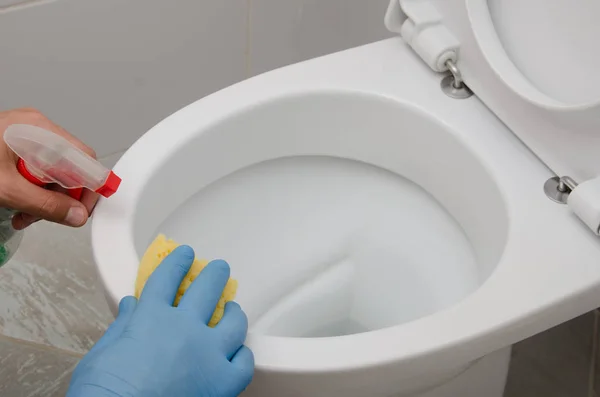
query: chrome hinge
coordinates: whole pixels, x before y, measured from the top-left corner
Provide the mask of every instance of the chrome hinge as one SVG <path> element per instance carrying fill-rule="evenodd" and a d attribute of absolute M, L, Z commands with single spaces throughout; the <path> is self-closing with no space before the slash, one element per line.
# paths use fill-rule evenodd
<path fill-rule="evenodd" d="M 443 92 L 447 95 L 453 98 L 458 99 L 464 99 L 469 97 L 474 94 L 464 82 L 461 75 L 460 71 L 453 61 L 449 60 L 445 63 L 447 67 L 451 74 L 442 79 L 440 84 Z"/>
<path fill-rule="evenodd" d="M 583 182 L 579 184 L 571 178 L 567 176 L 560 177 L 556 176 L 547 180 L 544 185 L 544 191 L 548 198 L 558 203 L 567 204 L 571 211 L 593 231 L 595 235 L 600 235 L 600 177 Z"/>
<path fill-rule="evenodd" d="M 442 17 L 430 0 L 391 0 L 385 18 L 386 27 L 391 31 L 400 35 L 404 40 L 434 72 L 451 72 L 442 81 L 441 85 L 443 92 L 454 98 L 467 98 L 473 94 L 465 84 L 457 66 L 460 43 L 444 24 Z"/>
<path fill-rule="evenodd" d="M 569 195 L 578 185 L 573 179 L 567 176 L 561 177 L 556 176 L 547 180 L 544 185 L 544 191 L 548 198 L 555 202 L 562 204 L 567 204 Z"/>

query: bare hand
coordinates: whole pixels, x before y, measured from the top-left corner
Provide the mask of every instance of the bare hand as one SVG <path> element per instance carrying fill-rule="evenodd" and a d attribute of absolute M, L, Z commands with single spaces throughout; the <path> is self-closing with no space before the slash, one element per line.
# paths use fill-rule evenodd
<path fill-rule="evenodd" d="M 16 166 L 18 158 L 6 144 L 3 139 L 0 139 L 0 207 L 9 208 L 20 212 L 13 218 L 13 227 L 20 230 L 25 228 L 41 219 L 74 227 L 83 226 L 87 221 L 99 197 L 96 193 L 85 189 L 80 202 L 67 195 L 62 187 L 51 185 L 46 189 L 37 186 L 29 182 L 18 173 Z M 0 112 L 0 135 L 4 133 L 11 124 L 24 124 L 36 126 L 55 133 L 63 137 L 94 158 L 96 158 L 95 152 L 65 130 L 51 121 L 41 113 L 34 109 L 26 108 Z"/>

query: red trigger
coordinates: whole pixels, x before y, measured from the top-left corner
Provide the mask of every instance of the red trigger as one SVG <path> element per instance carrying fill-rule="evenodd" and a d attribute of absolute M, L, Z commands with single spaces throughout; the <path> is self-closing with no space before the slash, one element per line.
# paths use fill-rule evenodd
<path fill-rule="evenodd" d="M 41 187 L 43 187 L 47 184 L 40 180 L 28 171 L 26 167 L 25 163 L 22 159 L 18 159 L 17 168 L 20 174 L 31 183 Z M 80 201 L 83 193 L 83 188 L 76 188 L 67 190 L 68 195 L 74 199 Z"/>
<path fill-rule="evenodd" d="M 83 188 L 75 188 L 77 189 L 72 189 L 68 190 L 68 195 L 76 200 L 80 201 L 82 196 L 83 190 Z"/>

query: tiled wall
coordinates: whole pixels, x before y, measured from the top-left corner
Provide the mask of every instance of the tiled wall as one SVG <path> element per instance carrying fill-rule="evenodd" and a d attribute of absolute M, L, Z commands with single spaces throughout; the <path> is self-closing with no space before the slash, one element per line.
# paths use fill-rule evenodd
<path fill-rule="evenodd" d="M 164 117 L 195 100 L 250 76 L 287 64 L 374 41 L 390 36 L 383 26 L 383 19 L 388 0 L 122 0 L 0 0 L 0 109 L 28 106 L 36 107 L 94 148 L 101 157 L 123 150 Z"/>

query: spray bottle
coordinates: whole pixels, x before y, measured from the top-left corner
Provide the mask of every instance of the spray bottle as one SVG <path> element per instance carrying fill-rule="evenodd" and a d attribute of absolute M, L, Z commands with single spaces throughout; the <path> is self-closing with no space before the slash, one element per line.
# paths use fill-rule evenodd
<path fill-rule="evenodd" d="M 29 125 L 16 124 L 8 127 L 4 134 L 4 140 L 9 147 L 19 158 L 17 165 L 18 172 L 31 183 L 44 188 L 49 184 L 57 184 L 67 189 L 69 196 L 80 201 L 84 188 L 96 192 L 105 197 L 109 197 L 116 192 L 122 180 L 110 170 L 62 137 L 41 128 Z M 0 267 L 10 260 L 18 248 L 22 239 L 23 231 L 14 229 L 12 225 L 12 218 L 18 211 L 6 208 L 0 208 Z"/>

